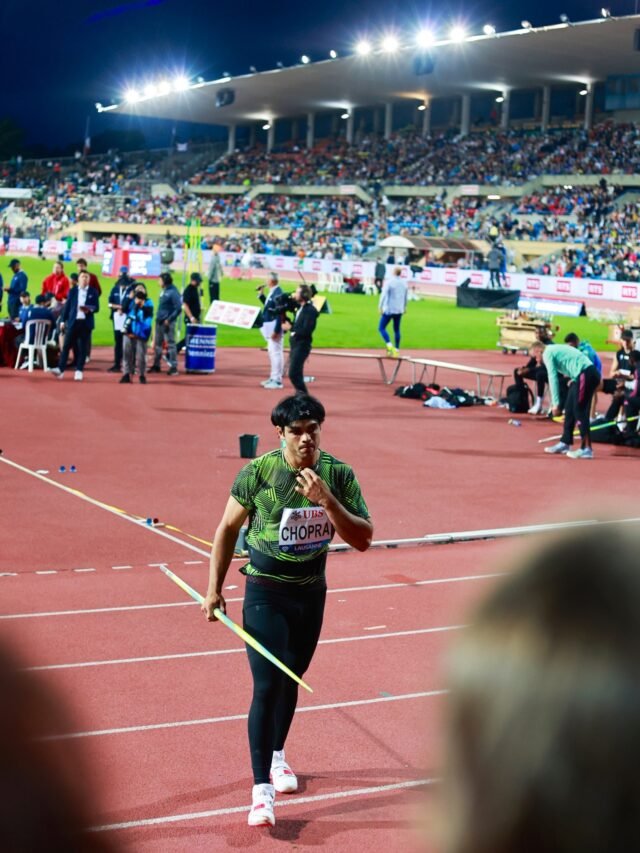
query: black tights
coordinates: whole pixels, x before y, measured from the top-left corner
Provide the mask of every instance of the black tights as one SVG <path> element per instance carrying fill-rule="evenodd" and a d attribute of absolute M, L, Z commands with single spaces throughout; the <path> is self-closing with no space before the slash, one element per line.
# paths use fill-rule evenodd
<path fill-rule="evenodd" d="M 282 591 L 247 581 L 243 609 L 243 623 L 246 630 L 301 678 L 305 673 L 315 652 L 322 624 L 327 589 L 286 588 Z M 256 651 L 247 647 L 254 686 L 248 721 L 250 751 L 255 784 L 268 783 L 270 779 L 270 769 L 273 751 L 283 749 L 297 704 L 298 686 L 294 681 Z"/>

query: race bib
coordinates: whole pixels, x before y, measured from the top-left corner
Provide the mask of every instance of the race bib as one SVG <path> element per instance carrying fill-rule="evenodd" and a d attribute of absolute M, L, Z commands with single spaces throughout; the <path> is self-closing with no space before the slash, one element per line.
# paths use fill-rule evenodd
<path fill-rule="evenodd" d="M 332 532 L 332 526 L 323 507 L 307 507 L 305 508 L 284 508 L 282 515 L 279 530 L 279 550 L 285 553 L 294 554 L 300 554 L 319 549 L 331 542 Z"/>

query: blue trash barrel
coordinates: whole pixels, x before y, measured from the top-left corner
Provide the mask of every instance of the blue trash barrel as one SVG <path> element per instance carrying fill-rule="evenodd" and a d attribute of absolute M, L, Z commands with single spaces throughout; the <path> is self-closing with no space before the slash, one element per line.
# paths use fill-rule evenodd
<path fill-rule="evenodd" d="M 216 334 L 218 329 L 214 326 L 208 326 L 188 324 L 187 329 L 185 370 L 189 373 L 211 373 L 215 372 Z"/>

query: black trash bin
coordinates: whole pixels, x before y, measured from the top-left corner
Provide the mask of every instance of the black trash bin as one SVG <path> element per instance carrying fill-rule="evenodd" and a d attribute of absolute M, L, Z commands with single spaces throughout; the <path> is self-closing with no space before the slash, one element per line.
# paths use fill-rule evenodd
<path fill-rule="evenodd" d="M 251 434 L 242 434 L 239 436 L 240 450 L 240 456 L 243 458 L 255 458 L 257 454 L 257 451 L 259 436 Z"/>

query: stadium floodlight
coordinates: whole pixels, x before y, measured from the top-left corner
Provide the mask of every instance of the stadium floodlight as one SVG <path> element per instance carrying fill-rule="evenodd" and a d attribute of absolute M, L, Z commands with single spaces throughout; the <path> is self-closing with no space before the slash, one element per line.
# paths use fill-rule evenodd
<path fill-rule="evenodd" d="M 578 94 L 581 96 L 585 96 L 587 95 L 589 90 L 585 87 L 586 88 L 581 89 Z"/>
<path fill-rule="evenodd" d="M 609 18 L 611 17 L 611 13 L 610 9 L 604 7 L 602 8 L 601 9 L 601 17 L 604 18 Z"/>
<path fill-rule="evenodd" d="M 431 47 L 435 41 L 435 37 L 432 31 L 426 28 L 422 28 L 416 35 L 415 40 L 418 47 L 425 49 Z"/>
<path fill-rule="evenodd" d="M 532 25 L 530 21 L 526 20 L 522 20 L 521 23 L 521 27 L 526 30 L 530 30 L 532 29 Z"/>
<path fill-rule="evenodd" d="M 249 68 L 249 72 L 253 74 L 257 73 L 257 69 L 256 66 L 251 65 Z"/>
<path fill-rule="evenodd" d="M 466 32 L 464 28 L 460 25 L 454 25 L 449 32 L 449 37 L 452 42 L 460 43 L 464 41 L 466 37 Z"/>
<path fill-rule="evenodd" d="M 262 126 L 262 129 L 267 131 L 271 129 L 271 124 L 269 121 Z"/>
<path fill-rule="evenodd" d="M 231 74 L 227 71 L 223 71 L 222 74 L 222 78 L 220 79 L 231 79 Z"/>
<path fill-rule="evenodd" d="M 329 57 L 332 59 L 336 59 L 338 56 L 337 51 L 333 50 L 330 50 L 329 53 Z"/>
<path fill-rule="evenodd" d="M 496 27 L 491 24 L 486 24 L 483 28 L 483 33 L 488 36 L 495 35 L 496 33 Z"/>
<path fill-rule="evenodd" d="M 173 81 L 173 87 L 174 91 L 179 92 L 184 91 L 189 88 L 189 80 L 184 76 L 177 76 Z"/>
<path fill-rule="evenodd" d="M 358 55 L 363 56 L 370 54 L 372 49 L 371 45 L 368 41 L 363 39 L 359 41 L 356 45 L 355 50 Z"/>
<path fill-rule="evenodd" d="M 198 76 L 197 79 L 197 83 L 200 84 L 204 84 L 205 82 L 205 81 L 204 77 L 200 76 Z"/>
<path fill-rule="evenodd" d="M 417 109 L 420 111 L 424 111 L 427 109 L 427 105 L 423 103 L 424 104 L 420 104 Z"/>
<path fill-rule="evenodd" d="M 305 65 L 310 63 L 310 57 L 307 55 L 302 55 L 300 60 L 302 64 L 304 64 Z"/>
<path fill-rule="evenodd" d="M 103 107 L 102 103 L 98 102 L 96 102 L 95 105 L 95 107 L 98 112 L 102 112 L 103 108 Z"/>
<path fill-rule="evenodd" d="M 349 119 L 350 115 L 351 114 L 347 111 L 342 114 L 341 115 L 341 119 L 345 120 Z"/>
<path fill-rule="evenodd" d="M 396 52 L 399 48 L 400 44 L 398 38 L 394 35 L 391 34 L 384 37 L 381 42 L 381 51 L 388 53 L 392 53 Z"/>
<path fill-rule="evenodd" d="M 134 103 L 140 100 L 140 95 L 138 91 L 132 88 L 126 91 L 124 96 L 124 100 L 128 103 Z"/>
<path fill-rule="evenodd" d="M 158 94 L 158 89 L 155 83 L 148 83 L 144 88 L 144 96 L 148 98 L 153 97 Z"/>
<path fill-rule="evenodd" d="M 162 95 L 166 95 L 170 93 L 171 89 L 171 83 L 167 80 L 163 80 L 159 82 L 157 87 L 158 91 L 158 94 Z"/>
<path fill-rule="evenodd" d="M 495 102 L 498 103 L 503 103 L 505 99 L 504 96 L 500 95 L 495 98 Z"/>
<path fill-rule="evenodd" d="M 560 22 L 564 24 L 568 24 L 570 19 L 569 20 L 569 16 L 565 13 L 560 13 L 559 18 Z"/>
<path fill-rule="evenodd" d="M 278 61 L 277 63 L 276 61 L 276 67 L 280 69 L 284 69 L 284 65 L 282 61 Z"/>

